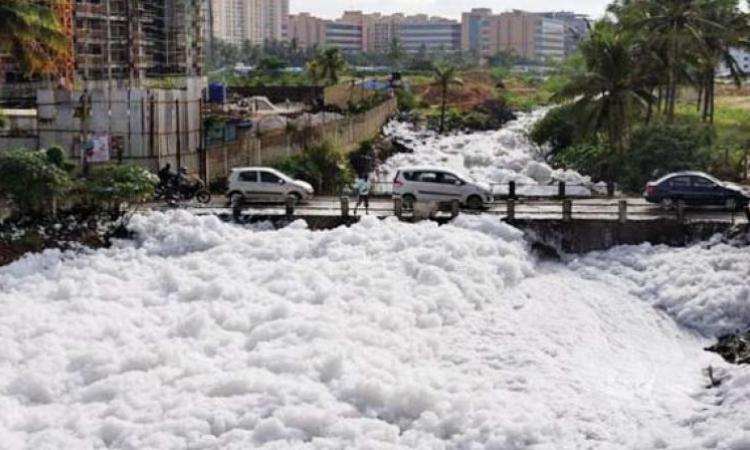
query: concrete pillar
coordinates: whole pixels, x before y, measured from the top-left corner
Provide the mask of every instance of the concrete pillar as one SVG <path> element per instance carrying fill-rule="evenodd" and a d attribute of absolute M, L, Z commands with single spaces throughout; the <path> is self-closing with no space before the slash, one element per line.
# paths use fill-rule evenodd
<path fill-rule="evenodd" d="M 566 196 L 566 184 L 563 180 L 558 183 L 558 197 L 563 200 Z"/>
<path fill-rule="evenodd" d="M 294 207 L 295 198 L 290 196 L 285 199 L 285 209 L 286 215 L 291 218 L 294 214 Z"/>
<path fill-rule="evenodd" d="M 618 216 L 619 222 L 623 223 L 627 222 L 627 201 L 625 200 L 620 200 L 618 204 Z"/>
<path fill-rule="evenodd" d="M 460 213 L 460 205 L 459 201 L 454 199 L 451 203 L 451 216 L 452 218 L 456 218 Z"/>
<path fill-rule="evenodd" d="M 403 202 L 401 198 L 397 197 L 398 198 L 394 198 L 394 213 L 397 217 L 401 218 L 403 210 Z"/>
<path fill-rule="evenodd" d="M 341 216 L 346 219 L 349 215 L 349 199 L 347 196 L 343 196 L 340 198 L 341 210 Z"/>
<path fill-rule="evenodd" d="M 564 199 L 562 203 L 562 207 L 563 209 L 562 213 L 563 217 L 563 221 L 568 222 L 572 220 L 572 201 L 568 199 Z"/>
<path fill-rule="evenodd" d="M 509 183 L 509 187 L 508 198 L 511 199 L 515 200 L 517 198 L 516 195 L 516 182 L 514 181 L 510 181 Z"/>
<path fill-rule="evenodd" d="M 507 220 L 515 220 L 515 209 L 516 203 L 515 199 L 509 199 L 507 202 Z"/>

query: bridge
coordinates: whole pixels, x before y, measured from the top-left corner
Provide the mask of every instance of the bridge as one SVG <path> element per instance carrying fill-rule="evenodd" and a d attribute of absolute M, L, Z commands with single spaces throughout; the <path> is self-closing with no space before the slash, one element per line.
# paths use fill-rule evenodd
<path fill-rule="evenodd" d="M 398 217 L 404 221 L 416 221 L 425 217 L 443 224 L 462 214 L 493 216 L 524 231 L 534 246 L 550 254 L 579 253 L 606 249 L 619 245 L 635 245 L 645 243 L 679 246 L 709 239 L 717 234 L 729 235 L 734 232 L 747 233 L 750 228 L 748 212 L 727 210 L 722 208 L 690 208 L 680 205 L 674 210 L 665 210 L 640 198 L 593 197 L 556 199 L 552 198 L 532 198 L 496 201 L 481 211 L 472 211 L 460 208 L 457 202 L 431 206 L 429 215 L 419 217 L 420 212 L 405 211 L 399 201 L 385 197 L 377 197 L 370 200 L 369 214 L 379 218 Z M 356 223 L 366 212 L 361 207 L 355 216 L 353 201 L 346 197 L 317 197 L 303 204 L 247 204 L 233 208 L 222 198 L 217 198 L 209 205 L 180 205 L 193 213 L 199 215 L 215 215 L 225 220 L 243 224 L 266 221 L 281 226 L 295 220 L 304 220 L 311 229 L 328 229 Z M 172 210 L 175 206 L 151 205 L 148 210 Z"/>
<path fill-rule="evenodd" d="M 695 208 L 680 206 L 672 210 L 666 210 L 641 198 L 590 197 L 561 199 L 551 198 L 532 198 L 496 201 L 481 211 L 473 211 L 460 208 L 455 204 L 447 203 L 435 206 L 434 219 L 448 219 L 460 214 L 476 214 L 493 215 L 505 220 L 613 221 L 626 222 L 639 222 L 669 220 L 685 223 L 695 222 L 740 224 L 748 223 L 748 216 L 742 211 L 729 211 L 724 208 L 701 207 Z M 268 219 L 297 217 L 302 218 L 354 218 L 365 214 L 364 208 L 360 206 L 355 217 L 353 200 L 346 197 L 322 196 L 298 205 L 282 204 L 245 204 L 234 210 L 223 197 L 215 197 L 209 205 L 186 204 L 181 206 L 197 215 L 237 215 Z M 414 213 L 399 207 L 398 202 L 386 197 L 375 197 L 370 199 L 369 214 L 381 218 L 397 216 L 407 220 L 414 218 Z M 152 210 L 167 210 L 173 207 L 153 204 L 148 207 Z"/>

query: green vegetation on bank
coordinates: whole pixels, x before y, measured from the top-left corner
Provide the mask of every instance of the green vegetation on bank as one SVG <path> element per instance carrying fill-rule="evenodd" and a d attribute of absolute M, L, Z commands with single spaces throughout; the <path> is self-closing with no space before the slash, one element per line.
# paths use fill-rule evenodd
<path fill-rule="evenodd" d="M 155 177 L 143 168 L 129 165 L 109 165 L 97 168 L 87 177 L 78 178 L 73 175 L 75 166 L 67 161 L 59 148 L 53 147 L 45 151 L 18 150 L 0 153 L 0 190 L 3 200 L 10 204 L 14 214 L 20 217 L 33 216 L 43 216 L 61 209 L 70 209 L 83 208 L 89 210 L 104 210 L 119 216 L 122 212 L 121 208 L 124 203 L 138 203 L 152 197 L 156 183 Z"/>
<path fill-rule="evenodd" d="M 580 71 L 572 65 L 545 83 L 553 89 L 552 101 L 558 104 L 536 126 L 531 134 L 532 140 L 550 147 L 550 161 L 554 164 L 571 167 L 591 175 L 595 179 L 616 181 L 631 191 L 639 191 L 648 180 L 672 171 L 684 169 L 704 170 L 729 179 L 744 179 L 750 136 L 750 109 L 722 104 L 726 93 L 717 92 L 717 67 L 724 62 L 734 82 L 740 84 L 741 78 L 737 62 L 733 60 L 730 49 L 747 45 L 743 37 L 750 35 L 750 22 L 735 0 L 700 1 L 696 0 L 646 0 L 639 2 L 616 2 L 609 7 L 616 21 L 603 20 L 595 24 L 589 38 L 582 43 Z"/>

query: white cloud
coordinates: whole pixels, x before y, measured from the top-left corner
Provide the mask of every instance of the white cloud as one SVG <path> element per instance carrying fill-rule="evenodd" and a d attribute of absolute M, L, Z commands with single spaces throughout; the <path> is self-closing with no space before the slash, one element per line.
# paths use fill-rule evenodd
<path fill-rule="evenodd" d="M 385 13 L 402 12 L 409 14 L 418 13 L 424 13 L 459 18 L 461 13 L 477 7 L 487 7 L 497 11 L 520 9 L 531 11 L 566 10 L 589 14 L 593 17 L 598 17 L 602 15 L 610 1 L 606 0 L 580 0 L 575 2 L 557 3 L 546 0 L 508 0 L 504 1 L 492 0 L 466 0 L 459 2 L 452 0 L 403 0 L 399 2 L 383 2 L 379 0 L 321 0 L 309 1 L 291 0 L 291 8 L 293 12 L 310 12 L 323 17 L 332 18 L 340 16 L 341 12 L 349 9 L 362 10 L 368 12 L 381 12 Z"/>

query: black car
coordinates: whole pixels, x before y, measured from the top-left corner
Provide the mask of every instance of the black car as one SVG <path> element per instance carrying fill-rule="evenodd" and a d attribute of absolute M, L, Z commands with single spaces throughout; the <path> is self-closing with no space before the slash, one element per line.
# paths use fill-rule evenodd
<path fill-rule="evenodd" d="M 750 191 L 745 187 L 732 183 L 721 181 L 705 173 L 699 172 L 678 172 L 667 175 L 656 181 L 648 183 L 645 188 L 644 196 L 648 202 L 661 204 L 664 208 L 673 208 L 679 201 L 687 205 L 713 205 L 722 206 L 728 209 L 735 208 L 746 208 L 750 199 Z"/>

